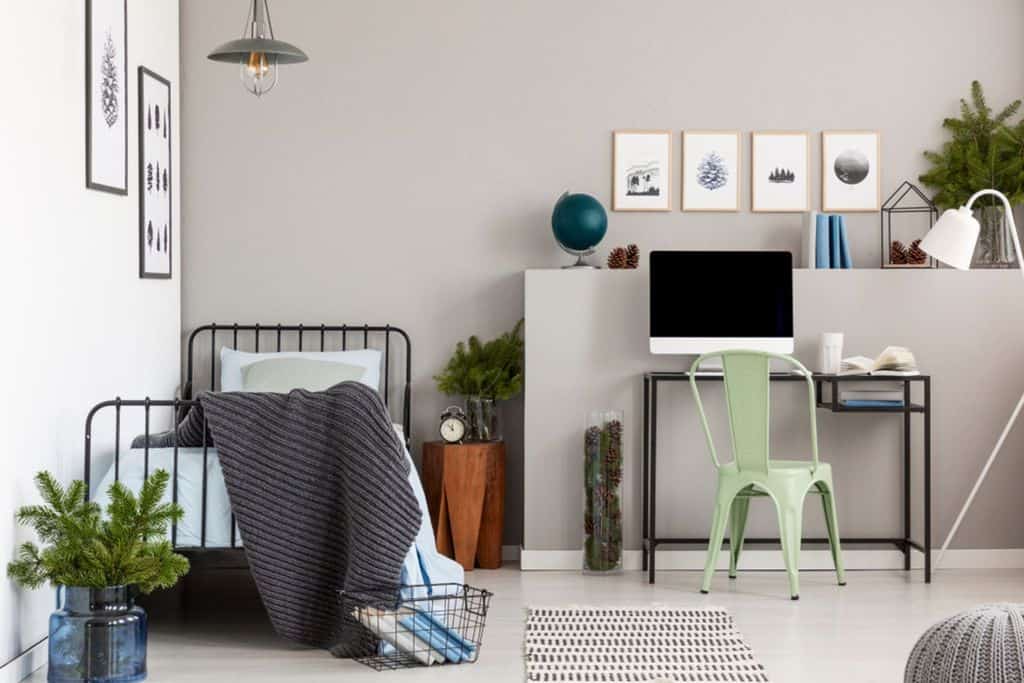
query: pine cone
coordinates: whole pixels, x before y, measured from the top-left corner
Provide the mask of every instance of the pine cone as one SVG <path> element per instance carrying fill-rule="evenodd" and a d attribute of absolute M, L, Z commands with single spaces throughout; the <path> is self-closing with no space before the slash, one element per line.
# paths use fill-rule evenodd
<path fill-rule="evenodd" d="M 610 420 L 605 426 L 609 436 L 610 442 L 617 448 L 621 445 L 621 441 L 623 430 L 622 423 L 617 420 Z"/>
<path fill-rule="evenodd" d="M 897 265 L 907 264 L 908 260 L 908 251 L 906 246 L 899 240 L 893 240 L 891 247 L 889 260 L 890 264 Z"/>
<path fill-rule="evenodd" d="M 926 263 L 929 255 L 920 248 L 921 239 L 912 241 L 907 257 L 907 262 L 914 265 L 921 265 Z"/>
<path fill-rule="evenodd" d="M 640 252 L 638 246 L 634 244 L 630 244 L 626 249 L 626 268 L 630 269 L 634 269 L 638 268 L 640 259 Z"/>
<path fill-rule="evenodd" d="M 622 269 L 626 267 L 627 263 L 627 255 L 626 250 L 620 247 L 617 247 L 612 250 L 608 257 L 607 265 L 609 269 Z"/>

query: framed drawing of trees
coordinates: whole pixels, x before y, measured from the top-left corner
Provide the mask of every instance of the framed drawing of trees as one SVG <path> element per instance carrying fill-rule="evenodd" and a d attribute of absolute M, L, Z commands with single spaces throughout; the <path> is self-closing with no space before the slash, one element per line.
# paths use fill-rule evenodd
<path fill-rule="evenodd" d="M 127 0 L 86 0 L 86 186 L 91 189 L 122 195 L 128 195 L 127 136 Z"/>
<path fill-rule="evenodd" d="M 173 231 L 172 200 L 173 196 L 171 86 L 169 81 L 144 67 L 139 67 L 139 210 L 140 214 L 139 235 L 139 273 L 141 278 L 172 278 Z"/>

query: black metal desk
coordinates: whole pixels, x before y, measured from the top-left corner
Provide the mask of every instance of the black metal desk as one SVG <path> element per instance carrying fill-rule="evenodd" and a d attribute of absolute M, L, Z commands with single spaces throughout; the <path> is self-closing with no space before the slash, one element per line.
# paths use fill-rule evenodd
<path fill-rule="evenodd" d="M 881 376 L 843 376 L 814 374 L 817 407 L 837 413 L 887 413 L 903 415 L 903 534 L 901 538 L 841 538 L 843 545 L 892 544 L 904 554 L 904 570 L 910 571 L 912 548 L 924 554 L 924 583 L 931 583 L 931 426 L 930 375 L 903 377 Z M 642 486 L 643 569 L 649 572 L 649 583 L 655 583 L 655 553 L 659 545 L 708 544 L 709 538 L 670 538 L 657 536 L 655 527 L 657 468 L 657 422 L 658 388 L 660 383 L 689 382 L 689 372 L 648 372 L 643 375 Z M 845 406 L 839 402 L 839 386 L 848 381 L 902 383 L 904 396 L 903 405 L 890 407 L 859 407 Z M 911 532 L 912 507 L 911 502 L 911 416 L 915 413 L 923 414 L 923 476 L 924 538 L 922 544 L 912 539 Z M 791 382 L 805 382 L 804 376 L 787 373 L 771 375 L 772 381 Z M 778 544 L 779 538 L 746 538 L 744 544 Z M 722 382 L 722 374 L 697 374 L 697 382 Z M 912 386 L 921 384 L 923 396 L 920 403 L 912 403 Z M 827 539 L 811 538 L 802 542 L 814 544 L 828 543 Z M 826 400 L 823 389 L 827 384 L 831 393 Z"/>

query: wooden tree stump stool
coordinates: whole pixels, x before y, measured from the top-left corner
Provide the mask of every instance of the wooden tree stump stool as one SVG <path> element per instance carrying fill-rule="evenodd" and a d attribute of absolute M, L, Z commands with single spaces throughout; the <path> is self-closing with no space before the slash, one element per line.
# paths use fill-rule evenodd
<path fill-rule="evenodd" d="M 461 564 L 466 571 L 472 571 L 475 566 L 486 569 L 500 569 L 502 562 L 502 535 L 505 487 L 505 446 L 503 442 L 452 444 L 440 442 L 428 442 L 423 445 L 422 476 L 438 550 Z"/>

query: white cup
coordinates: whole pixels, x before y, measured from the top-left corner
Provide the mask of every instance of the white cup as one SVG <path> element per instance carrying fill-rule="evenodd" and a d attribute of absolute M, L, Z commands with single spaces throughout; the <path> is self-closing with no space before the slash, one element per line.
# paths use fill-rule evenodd
<path fill-rule="evenodd" d="M 830 332 L 821 334 L 819 350 L 819 369 L 822 374 L 838 374 L 841 368 L 842 350 L 844 337 L 843 333 Z"/>

